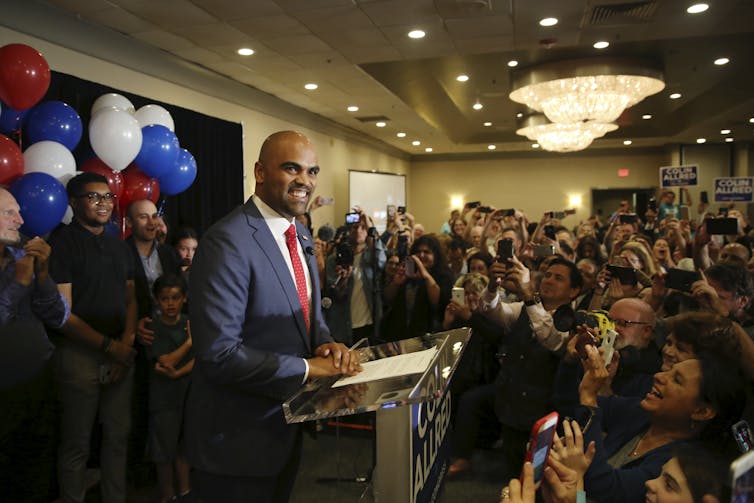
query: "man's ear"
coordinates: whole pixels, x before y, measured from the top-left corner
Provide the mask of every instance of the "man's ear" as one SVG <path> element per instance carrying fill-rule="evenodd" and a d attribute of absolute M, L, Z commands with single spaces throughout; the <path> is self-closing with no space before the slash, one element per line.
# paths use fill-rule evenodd
<path fill-rule="evenodd" d="M 737 297 L 736 301 L 739 308 L 739 309 L 743 309 L 748 305 L 750 301 L 750 297 L 746 295 L 742 295 Z"/>
<path fill-rule="evenodd" d="M 264 182 L 264 168 L 262 164 L 258 161 L 257 161 L 254 166 L 254 171 L 255 181 L 258 185 L 259 184 Z"/>

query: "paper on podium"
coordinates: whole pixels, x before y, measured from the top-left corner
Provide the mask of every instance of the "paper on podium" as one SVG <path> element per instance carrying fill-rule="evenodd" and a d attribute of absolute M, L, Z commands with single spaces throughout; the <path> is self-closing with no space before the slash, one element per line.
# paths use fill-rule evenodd
<path fill-rule="evenodd" d="M 344 376 L 331 386 L 334 388 L 354 384 L 413 374 L 422 373 L 428 368 L 438 350 L 436 346 L 426 350 L 384 358 L 362 363 L 362 372 L 354 376 Z"/>

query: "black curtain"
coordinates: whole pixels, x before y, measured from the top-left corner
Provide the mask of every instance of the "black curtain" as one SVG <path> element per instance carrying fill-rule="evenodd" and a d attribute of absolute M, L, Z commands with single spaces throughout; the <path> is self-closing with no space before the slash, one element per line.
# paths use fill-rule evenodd
<path fill-rule="evenodd" d="M 165 220 L 169 230 L 169 237 L 180 226 L 191 226 L 201 234 L 214 222 L 243 202 L 243 161 L 242 128 L 240 124 L 219 119 L 173 105 L 57 72 L 52 72 L 51 84 L 43 100 L 60 100 L 73 107 L 79 114 L 83 123 L 83 137 L 73 153 L 78 167 L 94 155 L 89 144 L 88 129 L 91 106 L 97 98 L 106 93 L 117 93 L 129 99 L 136 109 L 148 104 L 157 104 L 169 111 L 175 123 L 175 133 L 179 140 L 181 147 L 187 149 L 197 161 L 197 178 L 189 189 L 175 196 L 165 196 Z"/>

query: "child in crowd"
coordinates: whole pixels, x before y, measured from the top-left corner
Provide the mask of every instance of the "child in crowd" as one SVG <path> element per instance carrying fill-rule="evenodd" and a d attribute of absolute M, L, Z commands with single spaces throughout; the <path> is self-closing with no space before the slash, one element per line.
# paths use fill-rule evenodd
<path fill-rule="evenodd" d="M 194 366 L 189 320 L 181 310 L 186 301 L 187 287 L 183 277 L 175 274 L 165 274 L 154 281 L 153 292 L 160 311 L 148 328 L 154 331 L 154 343 L 145 349 L 151 367 L 149 387 L 149 448 L 152 460 L 156 464 L 161 502 L 190 501 L 189 466 L 182 453 L 182 432 L 184 405 L 190 383 L 190 373 Z"/>

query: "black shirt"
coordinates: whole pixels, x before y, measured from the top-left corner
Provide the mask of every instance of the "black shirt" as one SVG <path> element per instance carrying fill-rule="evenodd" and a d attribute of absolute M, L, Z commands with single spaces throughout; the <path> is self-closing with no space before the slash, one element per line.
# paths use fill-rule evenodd
<path fill-rule="evenodd" d="M 71 283 L 72 311 L 93 328 L 104 335 L 119 338 L 125 328 L 127 309 L 126 281 L 134 279 L 134 266 L 133 257 L 126 244 L 117 237 L 103 232 L 97 236 L 75 222 L 70 225 L 57 230 L 50 236 L 49 243 L 52 249 L 49 268 L 51 276 L 57 284 Z"/>

